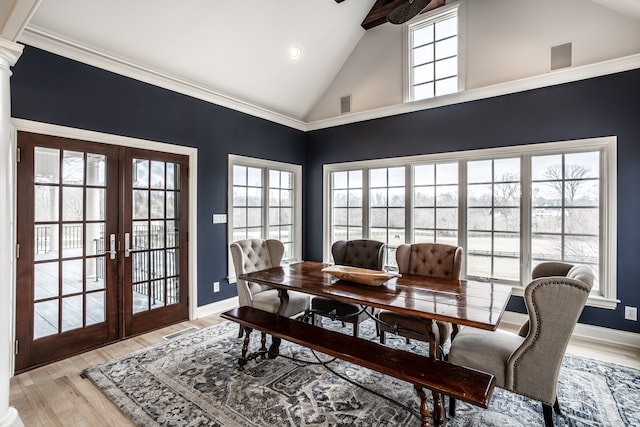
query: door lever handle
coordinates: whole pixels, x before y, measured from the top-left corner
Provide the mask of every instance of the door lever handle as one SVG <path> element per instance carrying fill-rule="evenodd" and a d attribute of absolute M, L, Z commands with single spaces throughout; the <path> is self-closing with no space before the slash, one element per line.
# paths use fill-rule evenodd
<path fill-rule="evenodd" d="M 112 260 L 116 258 L 116 238 L 115 234 L 110 234 L 110 247 L 109 245 L 110 250 L 105 252 L 108 253 L 110 255 L 110 259 L 112 259 Z"/>
<path fill-rule="evenodd" d="M 124 238 L 124 247 L 125 247 L 124 251 L 124 255 L 125 257 L 129 257 L 132 249 L 130 246 L 130 233 L 125 233 Z"/>

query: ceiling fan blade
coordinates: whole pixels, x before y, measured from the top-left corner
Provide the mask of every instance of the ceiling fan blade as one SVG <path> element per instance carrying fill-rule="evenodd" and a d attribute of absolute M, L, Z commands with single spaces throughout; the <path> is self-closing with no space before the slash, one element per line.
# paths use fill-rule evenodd
<path fill-rule="evenodd" d="M 400 24 L 404 23 L 408 21 L 420 13 L 424 9 L 428 6 L 431 0 L 410 0 L 406 3 L 404 3 L 397 7 L 392 10 L 387 16 L 387 21 L 393 24 Z"/>

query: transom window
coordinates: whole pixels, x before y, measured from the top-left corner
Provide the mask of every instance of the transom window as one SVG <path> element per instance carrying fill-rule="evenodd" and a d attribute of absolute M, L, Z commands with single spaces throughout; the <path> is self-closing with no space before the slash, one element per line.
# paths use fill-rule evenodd
<path fill-rule="evenodd" d="M 408 25 L 409 68 L 409 100 L 414 101 L 454 93 L 459 91 L 458 75 L 459 63 L 458 47 L 459 43 L 458 28 L 458 7 L 455 6 L 442 13 L 437 14 Z"/>
<path fill-rule="evenodd" d="M 325 180 L 331 182 L 325 195 L 326 210 L 325 229 L 329 231 L 324 242 L 325 261 L 330 261 L 330 244 L 339 239 L 371 238 L 387 243 L 386 268 L 395 269 L 395 248 L 402 243 L 432 242 L 458 245 L 464 248 L 463 274 L 465 278 L 511 284 L 518 290 L 529 282 L 532 268 L 541 262 L 557 261 L 589 266 L 596 278 L 589 304 L 613 309 L 616 304 L 616 268 L 615 264 L 616 234 L 615 220 L 616 204 L 616 137 L 583 140 L 367 161 L 325 165 Z"/>
<path fill-rule="evenodd" d="M 301 259 L 301 170 L 301 166 L 246 157 L 229 155 L 229 201 L 228 224 L 229 242 L 245 239 L 276 239 L 282 241 L 285 249 L 283 263 Z M 231 267 L 229 271 L 235 271 Z"/>

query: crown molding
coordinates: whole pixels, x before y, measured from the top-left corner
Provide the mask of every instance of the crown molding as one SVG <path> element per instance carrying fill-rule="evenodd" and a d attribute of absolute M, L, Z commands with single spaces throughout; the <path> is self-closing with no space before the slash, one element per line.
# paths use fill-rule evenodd
<path fill-rule="evenodd" d="M 30 24 L 25 29 L 19 39 L 20 43 L 26 44 L 67 58 L 118 74 L 221 106 L 296 129 L 306 131 L 306 123 L 301 121 L 213 90 L 169 74 L 160 72 L 115 56 L 100 52 L 39 28 Z"/>
<path fill-rule="evenodd" d="M 473 89 L 439 97 L 416 101 L 360 112 L 352 113 L 307 123 L 307 131 L 323 129 L 358 122 L 424 110 L 494 97 L 546 87 L 567 83 L 630 70 L 640 68 L 640 53 L 628 56 L 582 66 L 557 70 L 545 74 Z"/>
<path fill-rule="evenodd" d="M 130 61 L 97 51 L 30 25 L 22 33 L 19 41 L 55 54 L 163 88 L 286 126 L 305 132 L 435 108 L 557 85 L 640 68 L 640 54 L 633 55 L 581 66 L 557 70 L 544 74 L 478 88 L 430 99 L 404 103 L 365 111 L 347 114 L 311 122 L 306 122 L 269 110 L 212 90 L 191 82 L 141 66 Z"/>

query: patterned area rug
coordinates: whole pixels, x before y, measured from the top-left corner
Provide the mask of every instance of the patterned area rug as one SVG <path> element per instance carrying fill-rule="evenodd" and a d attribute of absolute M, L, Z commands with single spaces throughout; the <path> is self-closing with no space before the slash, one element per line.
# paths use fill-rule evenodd
<path fill-rule="evenodd" d="M 411 384 L 336 359 L 325 366 L 294 361 L 284 358 L 250 361 L 242 373 L 236 369 L 243 340 L 237 338 L 238 326 L 230 321 L 182 335 L 167 342 L 88 369 L 84 373 L 138 426 L 418 426 L 418 399 Z M 559 382 L 559 400 L 564 412 L 563 416 L 554 415 L 555 426 L 640 426 L 640 410 L 636 401 L 640 395 L 640 371 L 584 358 L 567 355 L 564 360 Z M 488 410 L 457 401 L 456 416 L 447 420 L 449 426 L 544 426 L 539 402 L 496 388 Z M 316 358 L 309 349 L 283 341 L 280 354 L 301 360 L 318 363 Z M 387 343 L 428 354 L 424 343 L 405 344 L 404 339 L 388 336 Z M 373 322 L 367 321 L 361 324 L 361 336 L 375 339 Z M 259 333 L 253 332 L 252 348 L 259 347 Z M 340 322 L 333 322 L 326 327 L 340 330 Z M 344 378 L 354 381 L 366 388 L 355 386 Z M 324 361 L 331 360 L 326 355 L 317 354 Z M 350 334 L 350 325 L 344 331 Z"/>

